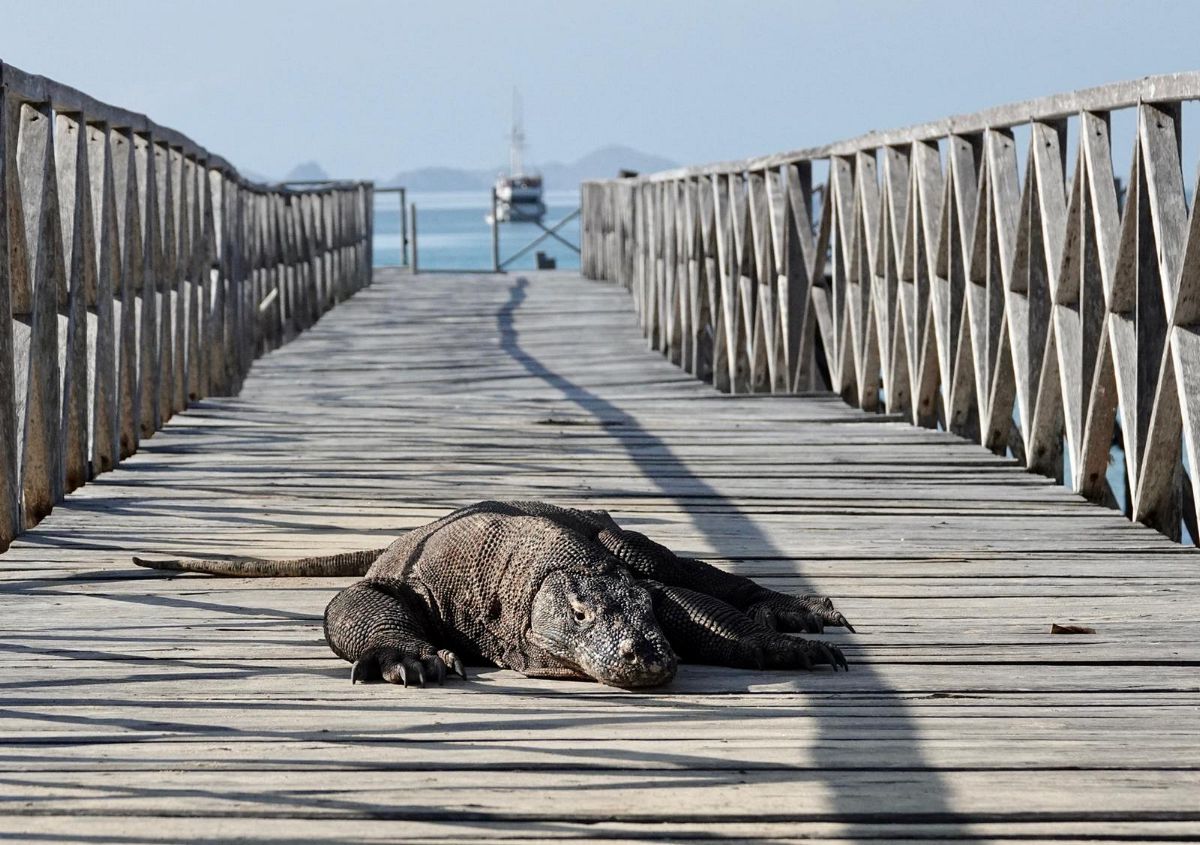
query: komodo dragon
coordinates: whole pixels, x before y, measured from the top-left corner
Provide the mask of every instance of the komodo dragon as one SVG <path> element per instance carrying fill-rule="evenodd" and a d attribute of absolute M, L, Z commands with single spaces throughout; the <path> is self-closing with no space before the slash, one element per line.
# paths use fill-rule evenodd
<path fill-rule="evenodd" d="M 849 667 L 836 645 L 786 636 L 780 631 L 821 631 L 826 624 L 854 630 L 828 599 L 782 594 L 694 559 L 682 558 L 637 532 L 621 529 L 606 512 L 569 509 L 539 502 L 479 502 L 405 534 L 385 549 L 287 561 L 251 560 L 133 560 L 152 568 L 237 576 L 366 576 L 334 597 L 325 611 L 325 636 L 336 655 L 352 663 L 351 681 L 381 679 L 394 683 L 443 681 L 449 671 L 466 678 L 464 662 L 485 661 L 532 677 L 590 679 L 620 687 L 645 687 L 666 683 L 675 675 L 678 660 L 735 667 L 786 669 L 822 665 Z"/>

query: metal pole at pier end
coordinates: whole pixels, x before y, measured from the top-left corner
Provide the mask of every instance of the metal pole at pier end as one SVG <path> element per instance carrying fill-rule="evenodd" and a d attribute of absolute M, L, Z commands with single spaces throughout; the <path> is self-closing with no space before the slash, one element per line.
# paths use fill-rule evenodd
<path fill-rule="evenodd" d="M 406 192 L 406 188 L 401 188 L 399 192 L 399 196 L 401 240 L 401 266 L 409 266 L 409 248 L 407 216 L 405 212 L 407 207 Z"/>
<path fill-rule="evenodd" d="M 498 200 L 496 187 L 493 185 L 491 192 L 491 225 L 492 247 L 493 272 L 500 272 L 499 240 Z"/>
<path fill-rule="evenodd" d="M 417 224 L 417 205 L 414 203 L 410 206 L 411 210 L 411 223 L 410 227 L 411 231 L 412 265 L 412 270 L 415 275 L 418 271 L 418 247 Z"/>

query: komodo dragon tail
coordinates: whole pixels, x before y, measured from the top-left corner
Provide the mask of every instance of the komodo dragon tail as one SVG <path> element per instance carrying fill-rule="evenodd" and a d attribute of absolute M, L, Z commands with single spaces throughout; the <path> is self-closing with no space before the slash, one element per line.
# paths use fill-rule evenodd
<path fill-rule="evenodd" d="M 375 560 L 385 552 L 386 548 L 283 560 L 273 560 L 249 557 L 229 559 L 209 559 L 193 558 L 151 560 L 134 556 L 132 561 L 139 566 L 160 570 L 192 572 L 231 577 L 318 577 L 363 576 Z"/>

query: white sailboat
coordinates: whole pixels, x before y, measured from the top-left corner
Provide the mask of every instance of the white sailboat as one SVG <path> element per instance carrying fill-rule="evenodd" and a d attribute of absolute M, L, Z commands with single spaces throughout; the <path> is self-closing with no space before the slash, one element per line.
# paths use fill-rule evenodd
<path fill-rule="evenodd" d="M 495 215 L 498 222 L 540 222 L 546 213 L 546 207 L 542 197 L 543 187 L 541 175 L 535 172 L 526 172 L 522 161 L 525 142 L 525 136 L 522 124 L 519 94 L 514 88 L 513 101 L 512 130 L 510 136 L 510 160 L 508 172 L 499 174 L 494 187 L 496 198 Z M 488 223 L 492 222 L 489 214 Z"/>

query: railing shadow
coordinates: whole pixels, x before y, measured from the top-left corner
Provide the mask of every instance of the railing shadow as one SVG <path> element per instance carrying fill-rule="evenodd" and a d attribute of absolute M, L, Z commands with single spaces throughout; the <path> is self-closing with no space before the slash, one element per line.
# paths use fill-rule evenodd
<path fill-rule="evenodd" d="M 528 278 L 518 277 L 509 288 L 509 297 L 497 312 L 496 321 L 502 350 L 526 371 L 561 392 L 564 397 L 600 421 L 610 423 L 600 429 L 623 447 L 629 459 L 664 495 L 686 507 L 686 503 L 656 474 L 666 469 L 675 481 L 685 477 L 693 486 L 687 497 L 704 496 L 707 508 L 718 502 L 741 521 L 740 538 L 748 539 L 774 557 L 789 557 L 788 551 L 778 547 L 744 510 L 694 472 L 658 435 L 641 425 L 635 416 L 587 388 L 568 379 L 523 348 L 514 316 L 527 300 Z M 940 774 L 927 760 L 922 750 L 920 731 L 898 694 L 887 689 L 886 681 L 868 665 L 854 663 L 852 672 L 865 673 L 879 684 L 876 696 L 887 699 L 888 743 L 879 750 L 887 758 L 888 768 L 905 770 L 908 790 L 921 790 L 929 804 L 929 813 L 921 816 L 944 825 L 954 824 L 953 811 L 945 799 L 947 786 Z M 886 815 L 887 807 L 876 807 L 865 813 L 860 794 L 839 792 L 836 776 L 824 784 L 833 802 L 828 815 L 846 822 L 845 838 L 877 841 L 878 828 L 858 828 L 857 820 Z M 797 708 L 797 717 L 813 719 L 820 735 L 811 746 L 820 771 L 844 770 L 835 733 L 816 709 L 801 713 Z M 706 530 L 703 520 L 694 520 L 694 525 L 722 557 L 737 558 L 743 553 L 727 536 Z M 779 771 L 780 779 L 795 780 L 799 786 L 812 780 L 812 774 L 799 770 Z M 641 457 L 648 442 L 657 446 L 653 462 L 646 466 Z M 824 675 L 815 673 L 807 677 L 814 688 L 822 683 Z M 797 580 L 805 592 L 815 592 L 802 578 Z M 944 835 L 953 835 L 956 830 L 942 830 Z M 858 744 L 872 740 L 855 739 Z"/>

